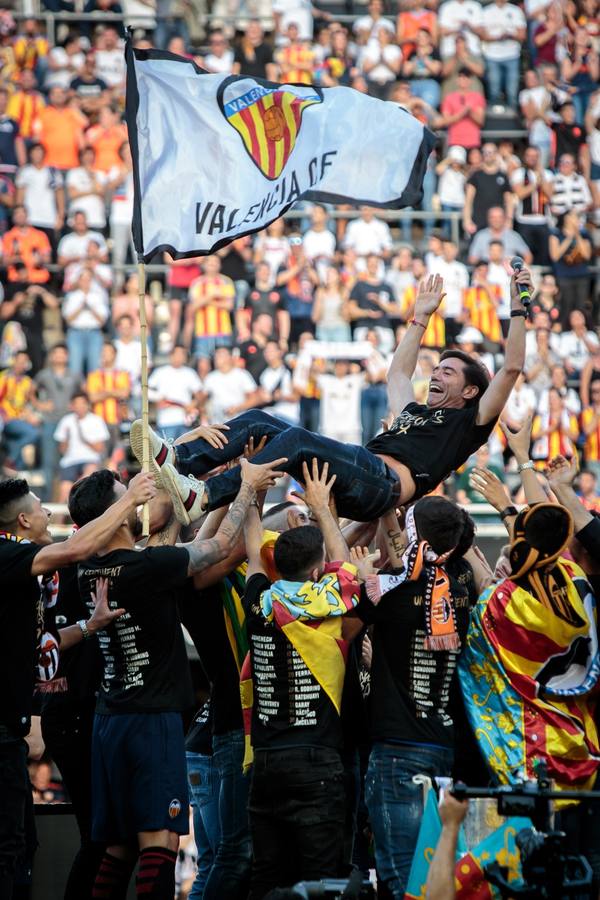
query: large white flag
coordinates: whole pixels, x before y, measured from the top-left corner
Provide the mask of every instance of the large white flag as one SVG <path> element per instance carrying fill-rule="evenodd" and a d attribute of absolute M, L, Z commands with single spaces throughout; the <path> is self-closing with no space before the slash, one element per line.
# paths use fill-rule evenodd
<path fill-rule="evenodd" d="M 177 258 L 210 253 L 239 236 L 262 229 L 300 199 L 363 204 L 395 209 L 415 205 L 421 200 L 423 174 L 436 137 L 407 112 L 394 103 L 377 100 L 347 87 L 324 88 L 273 83 L 249 77 L 206 74 L 189 60 L 158 50 L 135 50 L 127 44 L 127 120 L 134 165 L 135 201 L 133 226 L 136 249 L 148 262 L 156 252 L 166 250 Z"/>

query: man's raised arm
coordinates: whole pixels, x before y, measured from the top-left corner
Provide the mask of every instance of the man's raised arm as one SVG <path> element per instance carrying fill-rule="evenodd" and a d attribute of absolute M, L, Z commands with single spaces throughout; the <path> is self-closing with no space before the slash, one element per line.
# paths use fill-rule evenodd
<path fill-rule="evenodd" d="M 395 417 L 399 415 L 408 403 L 414 401 L 414 392 L 411 380 L 416 368 L 420 346 L 431 316 L 439 307 L 444 297 L 442 277 L 436 274 L 420 282 L 416 299 L 413 318 L 408 324 L 407 331 L 395 351 L 388 374 L 388 384 L 387 388 L 389 409 Z"/>
<path fill-rule="evenodd" d="M 506 344 L 504 364 L 494 377 L 480 400 L 477 421 L 478 425 L 486 424 L 499 416 L 505 405 L 519 375 L 523 369 L 525 363 L 526 323 L 526 311 L 520 299 L 516 273 L 511 278 L 511 320 Z M 532 287 L 531 275 L 527 269 L 523 268 L 518 275 L 518 285 L 526 285 L 531 291 Z"/>
<path fill-rule="evenodd" d="M 154 481 L 154 476 L 148 473 L 139 473 L 130 482 L 127 491 L 99 517 L 83 526 L 66 541 L 45 546 L 36 555 L 32 563 L 31 575 L 45 574 L 63 566 L 70 565 L 85 559 L 103 547 L 118 529 L 133 509 L 152 499 L 157 491 Z"/>

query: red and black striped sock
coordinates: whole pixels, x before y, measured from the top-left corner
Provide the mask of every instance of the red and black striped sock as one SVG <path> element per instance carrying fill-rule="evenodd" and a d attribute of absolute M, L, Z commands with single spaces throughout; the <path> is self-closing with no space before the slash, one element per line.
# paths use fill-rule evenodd
<path fill-rule="evenodd" d="M 131 859 L 121 859 L 105 852 L 93 886 L 92 896 L 93 900 L 125 900 L 128 885 L 135 862 L 135 858 Z"/>
<path fill-rule="evenodd" d="M 139 868 L 136 880 L 136 896 L 145 900 L 172 900 L 175 892 L 175 867 L 177 856 L 176 852 L 160 847 L 147 847 L 140 852 L 139 863 Z"/>

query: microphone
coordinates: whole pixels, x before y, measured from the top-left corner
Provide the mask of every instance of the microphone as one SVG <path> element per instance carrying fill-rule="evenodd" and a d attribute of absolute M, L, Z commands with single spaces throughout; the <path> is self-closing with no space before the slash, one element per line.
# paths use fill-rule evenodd
<path fill-rule="evenodd" d="M 517 286 L 519 290 L 519 297 L 524 307 L 528 309 L 530 305 L 531 299 L 529 288 L 525 285 L 520 285 L 518 282 L 518 276 L 524 265 L 524 260 L 519 256 L 514 256 L 510 262 L 511 267 L 514 271 L 517 278 Z"/>

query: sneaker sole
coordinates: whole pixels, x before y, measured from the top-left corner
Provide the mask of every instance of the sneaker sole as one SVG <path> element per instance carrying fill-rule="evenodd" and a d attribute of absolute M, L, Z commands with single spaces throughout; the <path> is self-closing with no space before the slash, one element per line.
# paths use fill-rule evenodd
<path fill-rule="evenodd" d="M 167 492 L 172 500 L 175 516 L 178 522 L 183 525 L 188 525 L 192 522 L 190 516 L 184 505 L 183 499 L 181 497 L 175 475 L 168 468 L 162 471 L 161 481 L 162 479 L 162 486 Z"/>
<path fill-rule="evenodd" d="M 141 424 L 133 423 L 131 428 L 129 437 L 130 441 L 130 445 L 133 452 L 140 465 L 143 466 L 143 430 Z M 161 469 L 157 464 L 152 454 L 152 449 L 150 445 L 150 470 L 154 475 L 157 488 L 164 488 L 164 483 Z"/>

